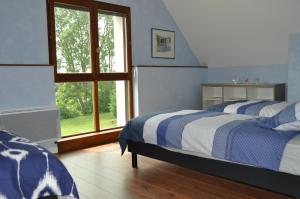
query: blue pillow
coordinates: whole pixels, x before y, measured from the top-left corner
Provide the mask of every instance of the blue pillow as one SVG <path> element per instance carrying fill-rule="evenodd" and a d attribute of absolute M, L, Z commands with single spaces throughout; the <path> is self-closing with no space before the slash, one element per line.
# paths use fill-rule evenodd
<path fill-rule="evenodd" d="M 261 120 L 260 122 L 260 126 L 266 128 L 271 128 L 275 130 L 282 131 L 300 131 L 300 102 L 296 102 L 288 106 L 280 112 L 274 116 L 270 118 L 266 118 Z"/>

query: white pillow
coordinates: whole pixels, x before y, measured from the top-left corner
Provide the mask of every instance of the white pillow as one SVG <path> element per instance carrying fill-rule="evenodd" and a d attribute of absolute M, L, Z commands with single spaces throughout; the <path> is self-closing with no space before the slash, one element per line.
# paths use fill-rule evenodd
<path fill-rule="evenodd" d="M 270 118 L 262 120 L 262 121 L 259 125 L 265 128 L 271 128 L 275 130 L 282 131 L 300 131 L 300 102 L 296 102 L 288 106 L 274 116 Z"/>

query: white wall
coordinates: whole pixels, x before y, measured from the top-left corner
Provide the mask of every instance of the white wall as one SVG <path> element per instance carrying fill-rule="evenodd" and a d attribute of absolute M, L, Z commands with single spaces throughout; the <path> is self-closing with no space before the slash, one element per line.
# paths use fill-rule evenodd
<path fill-rule="evenodd" d="M 184 0 L 163 0 L 172 15 L 188 41 L 200 61 L 202 65 L 207 65 L 211 67 L 218 66 L 255 66 L 279 64 L 288 64 L 288 32 L 300 32 L 300 1 L 296 0 Z"/>

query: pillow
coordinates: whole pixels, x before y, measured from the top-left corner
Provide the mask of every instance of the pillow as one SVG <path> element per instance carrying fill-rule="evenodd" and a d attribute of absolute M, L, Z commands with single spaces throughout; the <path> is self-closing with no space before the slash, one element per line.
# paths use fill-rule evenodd
<path fill-rule="evenodd" d="M 265 104 L 265 106 L 263 106 L 260 110 L 258 114 L 258 116 L 263 117 L 272 117 L 279 113 L 280 112 L 284 109 L 288 107 L 288 106 L 292 104 L 293 103 L 285 102 L 287 101 L 281 102 L 274 102 L 274 100 L 272 104 L 272 102 L 269 104 Z"/>
<path fill-rule="evenodd" d="M 207 107 L 205 110 L 209 111 L 218 112 L 224 112 L 224 110 L 227 106 L 238 103 L 242 102 L 246 102 L 246 100 L 241 100 L 239 101 L 229 101 L 225 102 L 215 105 Z"/>
<path fill-rule="evenodd" d="M 275 130 L 282 131 L 300 131 L 300 102 L 296 102 L 288 106 L 284 109 L 274 116 L 270 118 L 262 120 L 260 123 L 260 126 L 266 128 L 271 128 Z"/>
<path fill-rule="evenodd" d="M 243 100 L 244 101 L 237 101 L 225 102 L 218 105 L 212 106 L 206 109 L 207 111 L 221 112 L 235 114 L 242 114 L 255 116 L 266 117 L 272 117 L 291 104 L 287 102 L 272 101 L 268 100 L 251 100 L 247 101 Z"/>
<path fill-rule="evenodd" d="M 247 114 L 247 109 L 251 108 L 252 107 L 265 102 L 266 101 L 260 100 L 250 100 L 248 101 L 242 102 L 229 105 L 226 107 L 225 107 L 224 111 L 225 113 L 240 114 Z M 257 114 L 252 114 L 255 115 Z"/>

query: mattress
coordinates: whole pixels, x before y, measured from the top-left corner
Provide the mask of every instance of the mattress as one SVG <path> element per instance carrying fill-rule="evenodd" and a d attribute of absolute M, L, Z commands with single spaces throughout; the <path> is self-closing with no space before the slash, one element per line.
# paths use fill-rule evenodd
<path fill-rule="evenodd" d="M 284 151 L 279 170 L 281 172 L 287 173 L 300 176 L 300 155 L 299 150 L 300 152 L 300 135 L 297 135 L 297 136 L 290 140 L 286 147 Z M 248 164 L 243 164 L 230 161 L 218 158 L 216 158 L 200 152 L 195 152 L 183 150 L 167 147 L 160 147 L 167 150 L 178 153 L 195 156 L 210 159 L 238 164 L 250 166 L 253 166 Z"/>
<path fill-rule="evenodd" d="M 287 145 L 284 151 L 284 152 L 280 167 L 280 171 L 296 175 L 300 175 L 300 135 L 299 135 L 290 140 L 290 141 Z"/>
<path fill-rule="evenodd" d="M 127 123 L 120 135 L 119 140 L 122 152 L 124 152 L 129 140 L 132 141 L 152 144 L 178 152 L 208 158 L 248 165 L 292 174 L 296 175 L 300 175 L 300 132 L 291 131 L 287 132 L 282 132 L 260 126 L 260 117 L 255 116 L 196 110 L 169 110 L 161 112 L 152 113 L 135 118 Z"/>

